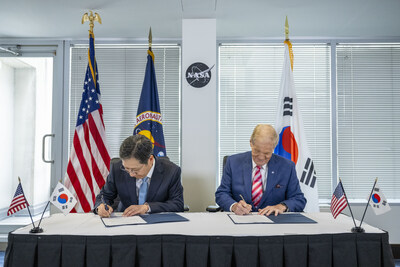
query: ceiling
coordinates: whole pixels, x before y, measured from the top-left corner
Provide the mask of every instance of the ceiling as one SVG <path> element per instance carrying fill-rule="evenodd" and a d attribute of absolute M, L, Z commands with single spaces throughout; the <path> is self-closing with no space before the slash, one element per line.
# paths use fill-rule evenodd
<path fill-rule="evenodd" d="M 284 23 L 286 14 L 289 20 L 291 38 L 339 38 L 343 37 L 360 38 L 375 38 L 400 37 L 400 0 L 271 0 L 116 0 L 18 0 L 14 1 L 0 0 L 0 38 L 27 38 L 79 39 L 87 37 L 88 24 L 81 25 L 81 20 L 83 13 L 92 10 L 100 14 L 103 24 L 95 24 L 94 31 L 97 39 L 147 38 L 149 27 L 152 27 L 153 39 L 181 39 L 182 19 L 201 18 L 215 18 L 217 27 L 217 40 L 284 38 Z"/>

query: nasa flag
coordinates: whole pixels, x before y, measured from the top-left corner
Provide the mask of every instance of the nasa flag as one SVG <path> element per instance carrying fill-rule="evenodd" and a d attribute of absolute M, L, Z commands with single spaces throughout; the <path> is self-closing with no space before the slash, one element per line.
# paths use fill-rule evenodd
<path fill-rule="evenodd" d="M 73 195 L 64 185 L 59 182 L 58 183 L 52 194 L 50 198 L 50 202 L 58 208 L 65 215 L 67 214 L 73 209 L 77 202 L 76 198 Z"/>
<path fill-rule="evenodd" d="M 160 109 L 158 93 L 154 63 L 154 53 L 149 49 L 148 52 L 146 70 L 141 94 L 138 107 L 136 119 L 136 124 L 134 128 L 133 135 L 140 134 L 149 138 L 153 145 L 153 153 L 159 157 L 166 156 L 166 150 L 163 131 L 162 117 Z"/>
<path fill-rule="evenodd" d="M 380 188 L 376 182 L 374 189 L 373 188 L 372 193 L 369 203 L 376 215 L 380 215 L 385 213 L 391 210 L 386 198 L 380 189 Z"/>
<path fill-rule="evenodd" d="M 316 173 L 309 149 L 307 143 L 302 120 L 296 97 L 293 75 L 293 61 L 292 44 L 287 39 L 284 43 L 284 59 L 281 82 L 280 91 L 278 101 L 277 115 L 275 123 L 275 128 L 279 136 L 279 142 L 274 151 L 275 154 L 282 156 L 293 161 L 296 165 L 297 176 L 300 182 L 301 189 L 307 201 L 304 211 L 309 212 L 319 212 L 319 205 Z"/>

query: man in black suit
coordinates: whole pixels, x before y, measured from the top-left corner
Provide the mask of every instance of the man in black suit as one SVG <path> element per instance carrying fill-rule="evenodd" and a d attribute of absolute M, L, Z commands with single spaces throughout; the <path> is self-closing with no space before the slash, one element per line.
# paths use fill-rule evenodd
<path fill-rule="evenodd" d="M 110 172 L 107 178 L 106 182 L 96 200 L 94 212 L 103 217 L 109 217 L 113 210 L 111 206 L 115 198 L 119 195 L 121 201 L 117 210 L 122 211 L 124 216 L 131 216 L 140 214 L 164 212 L 184 212 L 183 189 L 181 182 L 181 169 L 176 165 L 165 158 L 153 156 L 152 142 L 145 136 L 139 134 L 126 138 L 120 146 L 120 161 L 111 164 Z"/>

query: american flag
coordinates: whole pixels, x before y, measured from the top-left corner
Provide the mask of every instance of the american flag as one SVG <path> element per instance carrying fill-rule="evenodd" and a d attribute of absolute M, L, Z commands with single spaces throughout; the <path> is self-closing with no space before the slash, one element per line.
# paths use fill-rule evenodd
<path fill-rule="evenodd" d="M 83 89 L 82 98 L 80 106 L 72 145 L 64 184 L 76 198 L 78 202 L 72 212 L 90 212 L 94 206 L 96 196 L 104 184 L 109 171 L 110 163 L 110 156 L 107 148 L 105 128 L 103 120 L 103 112 L 100 100 L 100 90 L 98 81 L 97 64 L 95 59 L 94 40 L 94 36 L 92 32 L 89 35 L 88 64 Z"/>
<path fill-rule="evenodd" d="M 7 213 L 7 216 L 9 216 L 22 209 L 27 208 L 29 205 L 24 195 L 24 194 L 21 183 L 19 183 L 16 191 L 14 196 Z"/>
<path fill-rule="evenodd" d="M 342 210 L 346 208 L 347 204 L 347 202 L 343 189 L 341 181 L 340 181 L 335 190 L 332 196 L 330 209 L 333 216 L 336 220 L 336 217 L 340 214 Z"/>

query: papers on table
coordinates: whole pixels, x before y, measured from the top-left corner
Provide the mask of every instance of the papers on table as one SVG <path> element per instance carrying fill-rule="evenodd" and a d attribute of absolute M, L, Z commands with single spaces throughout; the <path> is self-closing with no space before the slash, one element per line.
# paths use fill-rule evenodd
<path fill-rule="evenodd" d="M 122 213 L 112 213 L 110 217 L 108 218 L 101 218 L 101 219 L 103 223 L 106 227 L 118 226 L 125 225 L 142 224 L 146 224 L 146 221 L 141 218 L 140 216 L 136 216 L 124 217 L 123 218 Z"/>
<path fill-rule="evenodd" d="M 110 218 L 101 218 L 103 224 L 107 227 L 111 227 L 129 225 L 151 224 L 160 223 L 172 222 L 189 221 L 188 219 L 175 213 L 167 213 L 149 214 L 126 217 L 123 217 L 121 212 L 117 212 L 112 214 Z"/>
<path fill-rule="evenodd" d="M 238 224 L 300 224 L 313 223 L 317 223 L 317 222 L 307 217 L 300 213 L 284 213 L 277 216 L 273 215 L 267 216 L 263 215 L 259 215 L 256 213 L 252 213 L 248 215 L 242 215 L 228 214 L 233 223 Z"/>
<path fill-rule="evenodd" d="M 268 223 L 273 223 L 267 216 L 263 216 L 255 214 L 243 215 L 228 214 L 228 215 L 232 221 L 236 224 L 249 224 Z"/>

